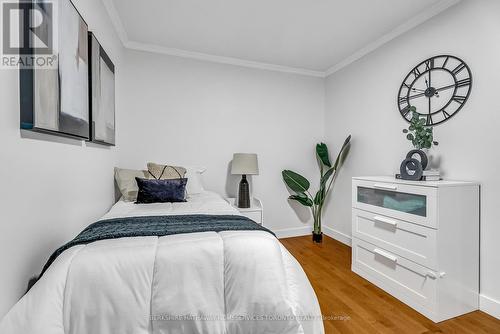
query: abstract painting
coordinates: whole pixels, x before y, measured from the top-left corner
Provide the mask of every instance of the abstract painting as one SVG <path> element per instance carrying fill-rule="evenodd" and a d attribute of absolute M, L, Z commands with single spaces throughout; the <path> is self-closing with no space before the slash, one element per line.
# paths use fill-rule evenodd
<path fill-rule="evenodd" d="M 107 145 L 115 145 L 115 66 L 93 33 L 89 33 L 89 47 L 90 67 L 89 76 L 91 85 L 90 104 L 90 118 L 91 122 L 90 141 Z"/>
<path fill-rule="evenodd" d="M 57 57 L 57 69 L 21 69 L 20 81 L 21 95 L 21 128 L 80 138 L 89 140 L 89 93 L 88 72 L 89 68 L 88 51 L 88 26 L 70 0 L 61 0 L 56 2 L 57 6 L 56 11 L 46 12 L 44 15 L 52 15 L 53 12 L 57 12 L 57 20 L 51 17 L 45 19 L 56 22 L 58 46 L 56 51 Z"/>

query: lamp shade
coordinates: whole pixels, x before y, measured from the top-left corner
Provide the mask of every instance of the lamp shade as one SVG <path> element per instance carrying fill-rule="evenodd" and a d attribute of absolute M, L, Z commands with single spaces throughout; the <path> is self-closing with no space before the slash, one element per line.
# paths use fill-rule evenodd
<path fill-rule="evenodd" d="M 259 175 L 258 161 L 257 154 L 235 153 L 233 157 L 232 164 L 231 174 L 238 175 Z"/>

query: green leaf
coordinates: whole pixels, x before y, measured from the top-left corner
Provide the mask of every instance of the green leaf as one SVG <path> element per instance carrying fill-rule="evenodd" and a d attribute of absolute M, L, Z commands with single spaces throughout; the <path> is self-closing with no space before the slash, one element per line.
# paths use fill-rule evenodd
<path fill-rule="evenodd" d="M 284 180 L 284 181 L 290 189 L 296 192 L 301 193 L 305 192 L 309 189 L 310 185 L 310 182 L 305 178 L 299 174 L 289 170 L 285 170 L 282 172 L 282 176 Z"/>
<path fill-rule="evenodd" d="M 344 143 L 336 159 L 333 169 L 336 170 L 341 163 L 345 160 L 346 156 L 344 156 L 344 152 L 349 145 L 350 145 L 351 135 L 349 135 L 344 142 Z"/>
<path fill-rule="evenodd" d="M 409 130 L 407 129 L 403 129 L 403 133 L 405 133 L 405 134 L 409 132 Z"/>
<path fill-rule="evenodd" d="M 318 144 L 317 143 L 316 150 L 317 156 L 318 156 L 322 163 L 328 167 L 331 167 L 331 162 L 330 162 L 328 149 L 326 144 L 322 143 Z"/>
<path fill-rule="evenodd" d="M 325 195 L 325 191 L 323 187 L 322 189 L 318 190 L 318 191 L 315 196 L 314 200 L 314 204 L 319 205 L 324 201 Z"/>
<path fill-rule="evenodd" d="M 417 109 L 416 108 L 415 106 L 411 106 L 410 109 L 411 112 L 415 113 Z"/>
<path fill-rule="evenodd" d="M 439 144 L 439 142 L 435 141 L 432 143 L 436 146 L 440 145 Z"/>
<path fill-rule="evenodd" d="M 300 198 L 304 200 L 306 200 L 310 197 L 307 194 L 302 192 L 303 193 L 297 193 L 294 195 L 290 195 L 292 196 L 296 196 L 294 197 Z"/>
<path fill-rule="evenodd" d="M 290 201 L 291 200 L 294 200 L 305 206 L 309 207 L 313 206 L 313 201 L 308 197 L 303 194 L 299 195 L 293 195 L 289 196 Z M 304 197 L 300 195 L 304 195 L 306 197 Z"/>
<path fill-rule="evenodd" d="M 415 139 L 414 135 L 410 133 L 411 134 L 408 134 L 406 138 L 411 141 L 413 141 Z"/>
<path fill-rule="evenodd" d="M 326 172 L 321 179 L 320 182 L 321 187 L 325 187 L 324 186 L 335 170 L 335 168 L 330 168 L 330 169 L 326 171 Z"/>

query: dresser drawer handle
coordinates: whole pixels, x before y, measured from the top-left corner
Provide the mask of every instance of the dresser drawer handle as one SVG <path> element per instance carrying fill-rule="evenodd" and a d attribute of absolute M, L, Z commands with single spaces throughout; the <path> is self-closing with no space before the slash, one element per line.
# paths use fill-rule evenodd
<path fill-rule="evenodd" d="M 393 220 L 378 216 L 376 216 L 372 219 L 376 222 L 387 224 L 392 226 L 397 227 L 397 222 Z"/>
<path fill-rule="evenodd" d="M 374 184 L 373 187 L 377 189 L 390 190 L 397 190 L 397 186 L 393 185 L 379 184 Z"/>
<path fill-rule="evenodd" d="M 437 279 L 438 278 L 438 274 L 435 273 L 435 272 L 428 270 L 430 271 L 427 271 L 425 276 L 429 277 L 433 279 Z"/>
<path fill-rule="evenodd" d="M 395 256 L 388 253 L 384 251 L 379 249 L 375 249 L 373 252 L 376 254 L 381 256 L 391 261 L 396 262 L 398 258 Z"/>
<path fill-rule="evenodd" d="M 433 279 L 443 278 L 446 274 L 445 272 L 441 272 L 437 273 L 433 271 L 430 270 L 426 272 L 425 276 L 429 277 Z"/>

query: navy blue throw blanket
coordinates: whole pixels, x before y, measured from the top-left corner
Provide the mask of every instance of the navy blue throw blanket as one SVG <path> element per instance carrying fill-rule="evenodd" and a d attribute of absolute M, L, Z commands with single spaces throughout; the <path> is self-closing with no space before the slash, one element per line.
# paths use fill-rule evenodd
<path fill-rule="evenodd" d="M 259 230 L 268 232 L 274 235 L 274 233 L 248 218 L 242 216 L 228 215 L 177 215 L 175 216 L 151 216 L 119 218 L 99 221 L 89 226 L 84 230 L 73 240 L 58 249 L 53 253 L 44 267 L 40 277 L 41 277 L 58 256 L 68 249 L 74 246 L 87 244 L 101 240 L 129 237 L 156 236 L 160 237 L 169 235 L 211 231 L 215 232 L 228 231 Z"/>

